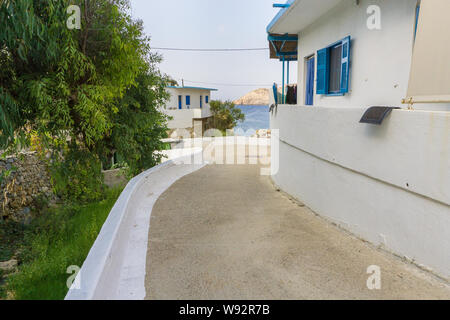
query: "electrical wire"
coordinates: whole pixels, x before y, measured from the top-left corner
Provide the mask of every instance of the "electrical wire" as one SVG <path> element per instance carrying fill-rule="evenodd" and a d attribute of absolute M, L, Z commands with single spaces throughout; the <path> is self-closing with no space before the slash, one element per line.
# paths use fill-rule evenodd
<path fill-rule="evenodd" d="M 231 48 L 213 49 L 209 49 L 189 48 L 177 48 L 157 47 L 153 47 L 152 50 L 156 50 L 175 51 L 179 51 L 200 52 L 228 52 L 249 51 L 265 51 L 270 49 L 268 48 Z"/>
<path fill-rule="evenodd" d="M 198 84 L 214 85 L 219 86 L 226 86 L 245 87 L 269 87 L 273 85 L 271 84 L 239 84 L 221 83 L 203 82 L 198 81 L 194 81 L 183 79 L 185 83 L 186 82 Z"/>

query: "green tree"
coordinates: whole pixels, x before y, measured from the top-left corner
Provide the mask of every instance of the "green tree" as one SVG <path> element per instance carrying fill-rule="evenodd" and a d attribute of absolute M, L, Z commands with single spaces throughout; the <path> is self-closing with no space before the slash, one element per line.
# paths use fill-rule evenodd
<path fill-rule="evenodd" d="M 143 69 L 137 78 L 137 86 L 132 86 L 121 100 L 119 112 L 114 114 L 111 135 L 106 137 L 103 141 L 104 151 L 101 153 L 109 159 L 114 151 L 121 156 L 129 166 L 131 175 L 136 175 L 145 169 L 150 168 L 161 162 L 162 154 L 156 151 L 164 149 L 164 145 L 160 139 L 167 138 L 167 116 L 159 111 L 159 106 L 164 105 L 169 96 L 165 89 L 166 85 L 165 78 L 161 76 L 157 70 L 153 69 L 154 65 L 160 58 L 157 56 L 151 56 L 152 64 L 148 64 L 149 68 Z"/>
<path fill-rule="evenodd" d="M 240 109 L 235 106 L 235 104 L 230 101 L 223 102 L 219 100 L 212 100 L 210 106 L 211 112 L 213 116 L 213 125 L 215 129 L 219 129 L 220 131 L 224 132 L 228 129 L 233 129 L 239 122 L 243 122 L 245 120 L 245 116 Z"/>
<path fill-rule="evenodd" d="M 80 194 L 79 190 L 95 196 L 102 185 L 99 160 L 115 150 L 123 150 L 135 173 L 157 163 L 158 157 L 153 155 L 166 122 L 157 109 L 157 104 L 166 102 L 167 96 L 163 89 L 166 80 L 155 67 L 161 58 L 150 53 L 149 37 L 144 36 L 142 22 L 133 20 L 129 14 L 129 0 L 0 0 L 0 64 L 0 148 L 27 144 L 32 133 L 37 136 L 39 143 L 52 152 L 52 163 L 56 169 L 54 177 L 68 176 L 64 179 L 68 187 L 59 190 L 69 190 L 73 183 L 77 185 L 75 192 L 63 192 L 70 196 Z M 72 4 L 78 4 L 82 10 L 82 30 L 69 30 L 66 25 L 67 7 Z M 138 115 L 146 120 L 137 121 Z M 86 167 L 93 171 L 85 174 Z M 98 190 L 88 192 L 97 185 Z"/>

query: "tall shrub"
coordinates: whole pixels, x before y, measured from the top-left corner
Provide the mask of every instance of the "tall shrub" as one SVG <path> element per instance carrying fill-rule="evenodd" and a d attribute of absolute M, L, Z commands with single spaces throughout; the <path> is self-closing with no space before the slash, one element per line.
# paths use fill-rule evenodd
<path fill-rule="evenodd" d="M 28 144 L 31 131 L 37 135 L 41 144 L 50 152 L 55 180 L 60 190 L 77 189 L 63 193 L 73 197 L 88 198 L 90 194 L 95 196 L 102 188 L 100 159 L 117 150 L 123 151 L 135 172 L 157 163 L 158 157 L 152 156 L 165 129 L 165 119 L 157 108 L 158 104 L 163 104 L 168 97 L 164 90 L 166 78 L 159 73 L 157 67 L 160 57 L 150 53 L 149 39 L 144 35 L 142 22 L 133 20 L 129 13 L 129 2 L 125 0 L 4 0 L 0 2 L 0 64 L 0 149 L 13 146 Z M 69 30 L 66 25 L 67 7 L 72 4 L 79 4 L 82 12 L 82 30 Z M 83 161 L 82 156 L 88 154 L 89 161 Z M 72 181 L 63 188 L 64 182 Z M 84 186 L 79 188 L 73 181 Z M 85 175 L 87 168 L 91 175 Z"/>

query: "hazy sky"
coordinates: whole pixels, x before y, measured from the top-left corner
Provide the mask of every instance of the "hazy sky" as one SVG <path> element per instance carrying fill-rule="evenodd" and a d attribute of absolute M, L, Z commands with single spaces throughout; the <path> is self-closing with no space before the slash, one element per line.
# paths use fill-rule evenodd
<path fill-rule="evenodd" d="M 262 0 L 131 0 L 133 17 L 144 20 L 146 33 L 151 36 L 151 47 L 202 48 L 255 48 L 268 47 L 266 27 L 279 10 L 271 7 L 274 2 L 282 3 L 286 1 Z M 274 81 L 281 85 L 282 69 L 282 63 L 276 60 L 270 60 L 268 50 L 262 51 L 219 53 L 161 51 L 164 60 L 160 66 L 161 71 L 171 76 L 181 83 L 181 79 L 207 83 L 195 83 L 185 81 L 185 85 L 218 88 L 218 92 L 213 93 L 213 98 L 228 99 L 235 99 L 254 89 L 261 87 L 270 87 Z M 296 81 L 297 68 L 295 63 L 291 63 L 291 83 Z M 210 83 L 249 85 L 253 86 L 230 86 L 211 84 Z"/>

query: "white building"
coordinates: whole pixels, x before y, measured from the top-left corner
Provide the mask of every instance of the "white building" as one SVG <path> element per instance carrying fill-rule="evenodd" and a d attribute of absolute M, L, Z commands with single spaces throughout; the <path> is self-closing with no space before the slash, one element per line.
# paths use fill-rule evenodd
<path fill-rule="evenodd" d="M 296 197 L 318 213 L 359 236 L 394 253 L 404 256 L 446 278 L 450 278 L 450 62 L 450 20 L 446 17 L 450 11 L 450 0 L 289 0 L 283 7 L 267 28 L 271 49 L 271 57 L 283 61 L 283 84 L 285 61 L 294 61 L 298 63 L 297 105 L 279 104 L 271 117 L 271 129 L 280 129 L 280 142 L 279 161 L 273 180 L 280 188 Z M 373 106 L 386 106 L 402 108 L 388 112 L 381 125 L 360 123 L 366 110 Z"/>
<path fill-rule="evenodd" d="M 169 121 L 168 128 L 176 130 L 177 128 L 179 134 L 184 135 L 181 129 L 184 129 L 190 132 L 192 131 L 196 137 L 201 137 L 206 129 L 209 120 L 212 116 L 210 109 L 211 93 L 213 91 L 217 91 L 217 89 L 196 87 L 178 86 L 170 86 L 166 88 L 170 95 L 170 99 L 166 106 L 164 112 L 173 119 Z"/>

